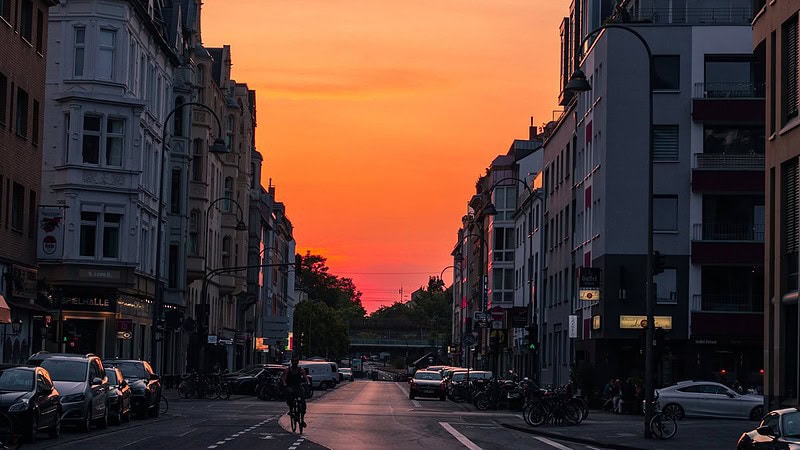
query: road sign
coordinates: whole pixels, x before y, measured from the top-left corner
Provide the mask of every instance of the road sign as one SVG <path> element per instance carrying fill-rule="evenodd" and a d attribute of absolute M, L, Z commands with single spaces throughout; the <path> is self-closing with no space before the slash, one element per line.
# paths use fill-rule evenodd
<path fill-rule="evenodd" d="M 121 332 L 117 332 L 117 335 L 118 339 L 128 340 L 132 339 L 132 332 L 128 331 L 123 332 L 119 331 Z"/>
<path fill-rule="evenodd" d="M 463 337 L 463 345 L 469 347 L 473 346 L 475 344 L 475 340 L 474 336 L 470 333 L 469 334 L 465 334 Z"/>
<path fill-rule="evenodd" d="M 568 337 L 571 338 L 577 338 L 578 336 L 578 319 L 577 315 L 569 315 L 569 324 Z"/>
<path fill-rule="evenodd" d="M 505 313 L 505 309 L 499 306 L 494 306 L 496 307 L 492 308 L 490 312 L 493 319 L 493 320 L 498 321 L 502 321 L 504 317 Z"/>
<path fill-rule="evenodd" d="M 488 321 L 488 316 L 485 312 L 479 311 L 474 311 L 473 314 L 473 322 L 484 322 Z"/>
<path fill-rule="evenodd" d="M 217 344 L 217 341 L 218 339 L 216 335 L 208 335 L 207 339 L 207 343 L 210 344 Z"/>

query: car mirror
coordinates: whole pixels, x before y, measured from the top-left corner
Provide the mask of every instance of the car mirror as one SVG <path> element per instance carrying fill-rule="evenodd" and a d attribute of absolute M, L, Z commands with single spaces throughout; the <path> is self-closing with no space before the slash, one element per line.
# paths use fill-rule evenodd
<path fill-rule="evenodd" d="M 94 386 L 103 384 L 102 383 L 102 379 L 98 377 L 95 377 L 92 381 L 92 383 L 90 383 Z"/>
<path fill-rule="evenodd" d="M 772 427 L 768 425 L 764 425 L 764 426 L 759 427 L 755 430 L 759 435 L 770 436 L 774 434 Z"/>
<path fill-rule="evenodd" d="M 119 387 L 122 388 L 126 387 L 127 386 L 127 382 L 123 379 L 119 384 Z"/>
<path fill-rule="evenodd" d="M 728 391 L 727 394 L 728 397 L 731 398 L 735 398 L 736 396 L 736 394 L 732 392 Z"/>
<path fill-rule="evenodd" d="M 158 381 L 160 379 L 159 375 L 155 374 L 150 374 L 150 375 L 149 379 L 154 381 Z"/>

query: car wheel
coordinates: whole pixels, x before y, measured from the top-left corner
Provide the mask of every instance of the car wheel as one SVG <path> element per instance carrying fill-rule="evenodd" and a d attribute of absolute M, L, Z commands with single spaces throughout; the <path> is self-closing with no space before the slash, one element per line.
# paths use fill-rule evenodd
<path fill-rule="evenodd" d="M 38 411 L 33 410 L 31 417 L 30 425 L 28 429 L 25 433 L 25 439 L 29 442 L 34 442 L 36 438 L 38 431 L 38 421 L 39 417 Z"/>
<path fill-rule="evenodd" d="M 50 429 L 48 433 L 50 438 L 59 438 L 61 431 L 61 415 L 62 413 L 59 409 L 56 413 L 55 423 Z"/>
<path fill-rule="evenodd" d="M 760 420 L 764 415 L 764 407 L 760 405 L 755 407 L 754 407 L 750 413 L 750 420 Z"/>
<path fill-rule="evenodd" d="M 674 403 L 670 403 L 665 406 L 662 411 L 666 414 L 670 415 L 677 420 L 682 420 L 685 415 L 683 408 L 678 404 Z"/>

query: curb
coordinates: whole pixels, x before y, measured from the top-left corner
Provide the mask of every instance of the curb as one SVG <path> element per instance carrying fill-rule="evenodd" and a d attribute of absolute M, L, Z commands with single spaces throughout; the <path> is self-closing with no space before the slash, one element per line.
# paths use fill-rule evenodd
<path fill-rule="evenodd" d="M 557 439 L 564 440 L 576 443 L 595 446 L 608 449 L 621 450 L 649 450 L 641 447 L 635 447 L 627 445 L 607 443 L 593 439 L 576 437 L 569 435 L 564 435 L 557 433 L 553 433 L 536 430 L 528 428 L 524 428 L 509 424 L 501 423 L 500 425 L 506 428 L 517 431 Z"/>

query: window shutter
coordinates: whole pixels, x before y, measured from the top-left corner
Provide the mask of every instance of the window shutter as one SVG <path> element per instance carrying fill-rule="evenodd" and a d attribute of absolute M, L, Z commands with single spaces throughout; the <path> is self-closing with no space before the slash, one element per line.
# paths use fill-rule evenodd
<path fill-rule="evenodd" d="M 798 190 L 800 183 L 798 179 L 798 162 L 796 158 L 786 166 L 784 174 L 784 211 L 785 211 L 783 232 L 784 230 L 785 254 L 797 253 L 800 249 L 800 245 L 798 234 L 800 234 L 800 210 Z"/>
<path fill-rule="evenodd" d="M 785 103 L 783 108 L 785 113 L 784 122 L 798 115 L 798 19 L 796 15 L 783 25 L 783 50 L 784 50 L 782 71 L 784 78 L 784 94 L 783 96 Z"/>
<path fill-rule="evenodd" d="M 662 125 L 653 127 L 653 162 L 674 162 L 679 160 L 678 129 L 678 125 Z"/>

